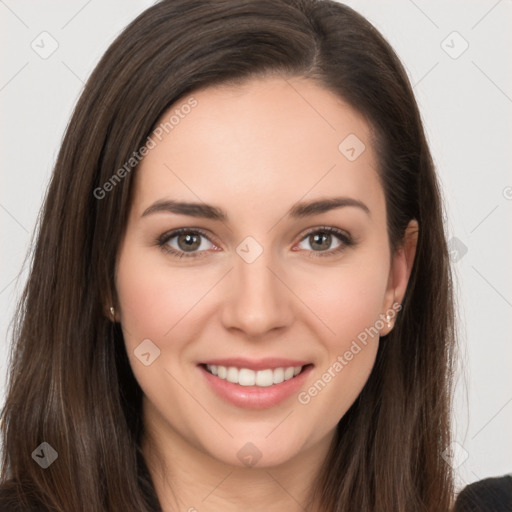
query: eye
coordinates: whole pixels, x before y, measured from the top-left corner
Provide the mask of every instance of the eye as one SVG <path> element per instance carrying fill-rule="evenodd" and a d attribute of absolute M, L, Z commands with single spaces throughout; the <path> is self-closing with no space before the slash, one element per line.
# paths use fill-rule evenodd
<path fill-rule="evenodd" d="M 182 228 L 163 234 L 157 241 L 162 250 L 179 258 L 184 257 L 197 257 L 209 249 L 217 248 L 209 239 L 207 235 L 200 230 L 187 228 Z"/>
<path fill-rule="evenodd" d="M 218 250 L 218 247 L 211 241 L 206 233 L 199 229 L 181 228 L 163 234 L 157 239 L 157 243 L 163 251 L 177 258 L 188 257 L 203 257 L 208 250 Z M 346 233 L 334 227 L 322 226 L 310 230 L 301 240 L 299 244 L 300 249 L 306 250 L 309 256 L 331 256 L 340 253 L 346 248 L 355 245 L 353 239 Z M 303 245 L 310 245 L 310 249 Z"/>
<path fill-rule="evenodd" d="M 340 253 L 346 248 L 355 245 L 355 243 L 349 235 L 339 229 L 332 227 L 323 226 L 319 228 L 315 228 L 309 231 L 301 241 L 299 245 L 302 249 L 306 249 L 310 254 L 310 256 L 329 256 Z M 310 251 L 307 246 L 308 244 L 311 249 Z"/>

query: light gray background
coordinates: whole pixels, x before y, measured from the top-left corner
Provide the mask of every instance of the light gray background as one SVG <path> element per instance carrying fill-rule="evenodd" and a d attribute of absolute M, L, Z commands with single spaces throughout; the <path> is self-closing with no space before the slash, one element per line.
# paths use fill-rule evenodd
<path fill-rule="evenodd" d="M 386 1 L 354 0 L 346 2 L 371 20 L 388 39 L 405 64 L 418 99 L 447 204 L 447 216 L 459 295 L 461 358 L 454 411 L 455 438 L 453 463 L 457 468 L 458 486 L 486 477 L 512 472 L 512 419 L 511 338 L 512 286 L 511 258 L 512 176 L 512 0 L 449 1 L 405 0 Z M 1 229 L 0 306 L 0 390 L 3 403 L 8 343 L 8 326 L 16 299 L 24 284 L 25 272 L 17 280 L 65 127 L 84 83 L 103 52 L 129 21 L 154 2 L 138 0 L 41 1 L 0 0 L 0 45 L 3 63 L 0 73 L 1 155 L 0 222 Z M 53 54 L 43 59 L 30 45 L 42 52 L 51 49 L 52 37 L 59 46 Z M 39 35 L 46 30 L 51 36 Z"/>

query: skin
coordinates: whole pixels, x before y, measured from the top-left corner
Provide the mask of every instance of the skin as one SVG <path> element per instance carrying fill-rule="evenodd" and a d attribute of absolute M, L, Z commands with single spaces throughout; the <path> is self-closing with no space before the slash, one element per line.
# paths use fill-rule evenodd
<path fill-rule="evenodd" d="M 122 323 L 127 352 L 136 378 L 144 393 L 143 414 L 146 431 L 142 446 L 164 511 L 302 510 L 311 482 L 326 456 L 337 424 L 363 389 L 373 367 L 379 343 L 377 335 L 307 404 L 300 404 L 296 394 L 276 406 L 256 411 L 237 407 L 216 396 L 198 369 L 198 362 L 216 357 L 290 357 L 311 361 L 315 366 L 302 390 L 306 390 L 351 347 L 352 340 L 403 299 L 415 254 L 417 223 L 411 220 L 403 246 L 391 257 L 387 233 L 384 194 L 376 172 L 377 163 L 367 122 L 334 94 L 303 78 L 265 77 L 234 86 L 216 86 L 193 93 L 198 105 L 146 156 L 137 170 L 133 202 L 118 258 L 116 278 L 116 320 Z M 156 241 L 162 234 L 181 227 L 202 229 L 209 237 L 199 237 L 201 258 L 178 258 L 163 251 Z M 162 199 L 208 203 L 221 208 L 229 215 L 226 222 L 164 212 L 141 216 L 150 205 Z M 343 195 L 364 202 L 370 213 L 349 205 L 309 217 L 293 219 L 285 215 L 296 202 Z M 335 235 L 317 250 L 307 230 L 329 225 L 349 234 L 357 243 L 333 254 L 342 243 Z M 337 147 L 348 134 L 355 134 L 367 147 L 355 161 L 349 161 Z M 143 339 L 150 339 L 162 351 L 150 366 L 143 365 L 133 353 Z M 248 235 L 254 238 L 264 251 L 253 263 L 247 263 L 235 250 Z M 236 454 L 249 441 L 256 446 L 262 455 L 255 467 L 246 467 Z M 175 237 L 167 243 L 183 253 L 187 247 Z M 379 335 L 386 335 L 394 326 L 384 323 Z"/>

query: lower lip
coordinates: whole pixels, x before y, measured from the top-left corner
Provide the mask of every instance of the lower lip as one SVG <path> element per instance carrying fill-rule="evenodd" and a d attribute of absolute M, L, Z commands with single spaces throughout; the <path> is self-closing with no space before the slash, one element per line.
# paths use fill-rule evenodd
<path fill-rule="evenodd" d="M 272 407 L 282 402 L 298 391 L 305 381 L 308 375 L 312 369 L 314 365 L 307 365 L 300 374 L 288 380 L 281 383 L 266 387 L 250 386 L 242 386 L 217 377 L 207 371 L 204 366 L 200 365 L 198 367 L 216 394 L 223 399 L 238 407 L 253 409 L 262 409 Z"/>

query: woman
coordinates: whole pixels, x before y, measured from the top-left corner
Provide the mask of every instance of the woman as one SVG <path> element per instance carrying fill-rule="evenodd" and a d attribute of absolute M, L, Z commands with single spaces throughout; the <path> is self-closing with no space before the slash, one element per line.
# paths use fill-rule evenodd
<path fill-rule="evenodd" d="M 88 81 L 64 137 L 43 210 L 30 276 L 19 308 L 3 422 L 2 510 L 163 511 L 187 510 L 442 511 L 452 507 L 453 483 L 450 465 L 441 456 L 450 445 L 451 372 L 454 332 L 451 278 L 438 183 L 411 87 L 396 54 L 372 25 L 348 7 L 334 2 L 309 0 L 215 1 L 165 0 L 144 11 L 111 45 Z"/>

